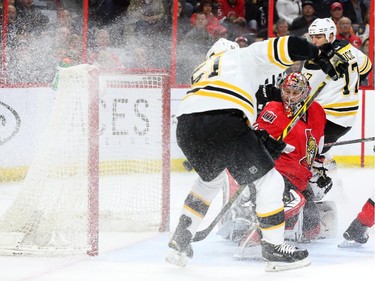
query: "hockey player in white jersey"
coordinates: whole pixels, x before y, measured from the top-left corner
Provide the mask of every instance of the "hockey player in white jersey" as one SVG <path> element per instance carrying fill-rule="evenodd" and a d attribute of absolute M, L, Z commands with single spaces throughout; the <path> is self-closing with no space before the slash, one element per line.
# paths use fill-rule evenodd
<path fill-rule="evenodd" d="M 284 242 L 284 230 L 285 224 L 283 198 L 284 180 L 274 167 L 274 159 L 278 158 L 287 145 L 283 142 L 275 140 L 265 131 L 254 131 L 252 126 L 257 116 L 257 102 L 255 95 L 259 87 L 268 77 L 282 72 L 298 60 L 312 59 L 330 76 L 337 80 L 337 71 L 330 61 L 333 55 L 333 50 L 322 50 L 303 39 L 286 36 L 262 41 L 240 49 L 236 43 L 220 38 L 207 53 L 207 60 L 196 68 L 192 76 L 192 85 L 180 105 L 176 133 L 178 145 L 199 176 L 185 200 L 179 222 L 169 244 L 170 251 L 166 258 L 168 262 L 184 267 L 193 255 L 191 243 L 214 198 L 226 183 L 226 169 L 240 185 L 256 184 L 256 212 L 262 233 L 262 255 L 266 262 L 266 271 L 284 270 L 302 267 L 310 264 L 307 250 L 298 248 Z"/>
<path fill-rule="evenodd" d="M 327 46 L 333 49 L 339 54 L 346 59 L 349 66 L 341 72 L 339 79 L 328 82 L 315 100 L 324 108 L 327 118 L 327 122 L 324 133 L 325 137 L 324 139 L 325 143 L 331 143 L 335 142 L 349 131 L 355 122 L 359 107 L 359 97 L 358 93 L 360 84 L 360 80 L 365 78 L 372 68 L 372 64 L 368 57 L 362 52 L 354 47 L 347 40 L 336 40 L 336 24 L 329 18 L 317 18 L 310 26 L 308 30 L 312 44 L 321 47 Z M 313 61 L 307 60 L 301 72 L 307 77 L 311 86 L 313 92 L 325 78 L 325 73 L 319 69 Z M 317 165 L 321 166 L 323 161 L 328 169 L 335 168 L 335 163 L 329 151 L 332 146 L 328 146 L 322 150 L 321 157 L 317 157 Z"/>

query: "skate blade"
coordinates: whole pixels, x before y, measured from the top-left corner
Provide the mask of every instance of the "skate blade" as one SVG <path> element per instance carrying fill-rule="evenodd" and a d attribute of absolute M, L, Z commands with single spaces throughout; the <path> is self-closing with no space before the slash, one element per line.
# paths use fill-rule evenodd
<path fill-rule="evenodd" d="M 189 258 L 184 253 L 180 253 L 173 249 L 171 249 L 167 256 L 165 260 L 169 263 L 180 267 L 185 267 L 187 264 L 189 260 Z"/>
<path fill-rule="evenodd" d="M 359 243 L 358 243 L 354 241 L 351 241 L 345 240 L 338 244 L 339 249 L 340 248 L 360 248 L 364 245 Z"/>
<path fill-rule="evenodd" d="M 310 265 L 311 263 L 310 259 L 308 257 L 304 259 L 299 261 L 290 263 L 284 262 L 272 262 L 266 261 L 266 265 L 265 270 L 267 272 L 275 272 L 288 270 L 300 268 Z"/>

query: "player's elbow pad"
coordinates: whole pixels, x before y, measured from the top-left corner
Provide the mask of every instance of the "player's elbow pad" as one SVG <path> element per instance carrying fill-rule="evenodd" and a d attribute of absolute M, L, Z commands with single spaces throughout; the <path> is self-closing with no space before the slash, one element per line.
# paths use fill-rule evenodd
<path fill-rule="evenodd" d="M 294 36 L 290 36 L 288 42 L 288 46 L 289 54 L 290 58 L 294 61 L 310 59 L 315 58 L 319 53 L 319 48 L 310 43 L 305 39 Z"/>

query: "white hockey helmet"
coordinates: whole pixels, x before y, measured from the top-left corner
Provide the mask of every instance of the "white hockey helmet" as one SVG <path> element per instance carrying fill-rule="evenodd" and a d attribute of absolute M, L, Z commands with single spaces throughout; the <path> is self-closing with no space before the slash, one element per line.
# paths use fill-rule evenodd
<path fill-rule="evenodd" d="M 324 34 L 326 38 L 326 39 L 329 43 L 333 42 L 336 38 L 336 36 L 337 30 L 336 25 L 331 18 L 318 18 L 312 22 L 308 29 L 308 31 L 309 35 L 313 35 Z M 330 34 L 333 34 L 333 38 L 330 42 L 329 38 Z"/>
<path fill-rule="evenodd" d="M 240 48 L 238 44 L 238 43 L 228 40 L 224 38 L 219 38 L 221 39 L 217 40 L 209 50 L 206 55 L 206 59 L 210 58 L 213 55 L 231 50 L 238 49 Z"/>

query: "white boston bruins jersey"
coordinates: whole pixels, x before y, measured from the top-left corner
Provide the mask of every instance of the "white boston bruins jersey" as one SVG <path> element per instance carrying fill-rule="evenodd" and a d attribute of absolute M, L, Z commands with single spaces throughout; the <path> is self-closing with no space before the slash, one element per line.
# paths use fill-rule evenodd
<path fill-rule="evenodd" d="M 349 127 L 353 126 L 359 109 L 359 97 L 358 93 L 359 89 L 360 76 L 368 73 L 371 69 L 372 65 L 368 57 L 359 50 L 354 47 L 346 40 L 337 40 L 332 43 L 335 49 L 348 60 L 349 66 L 342 78 L 340 78 L 336 81 L 330 80 L 315 99 L 325 109 L 327 120 L 344 127 Z M 325 79 L 327 75 L 310 61 L 306 61 L 302 70 L 302 71 L 308 79 L 312 88 L 311 92 L 314 92 L 321 82 Z"/>
<path fill-rule="evenodd" d="M 288 43 L 289 37 L 285 36 L 254 43 L 248 47 L 229 51 L 212 56 L 207 60 L 196 68 L 192 76 L 192 84 L 191 88 L 181 102 L 178 115 L 224 109 L 238 109 L 244 112 L 252 125 L 257 117 L 257 107 L 255 95 L 260 85 L 268 78 L 273 75 L 277 75 L 293 64 L 288 51 Z"/>

